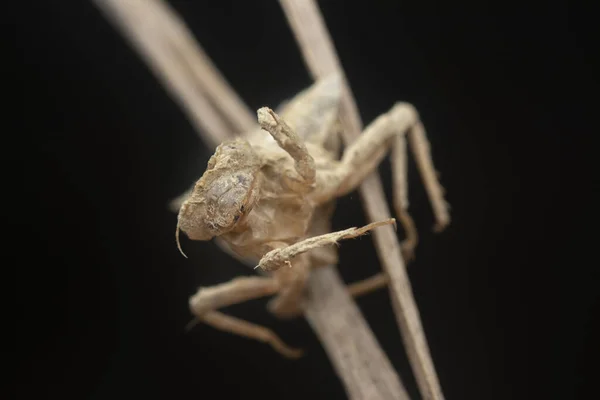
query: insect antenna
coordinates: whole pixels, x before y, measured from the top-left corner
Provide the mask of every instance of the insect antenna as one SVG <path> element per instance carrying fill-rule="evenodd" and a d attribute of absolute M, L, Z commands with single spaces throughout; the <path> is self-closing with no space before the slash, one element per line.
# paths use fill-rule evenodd
<path fill-rule="evenodd" d="M 186 258 L 188 258 L 186 254 L 183 251 L 180 242 L 179 231 L 180 233 L 180 219 L 178 216 L 178 218 L 175 237 L 176 237 L 176 242 L 178 249 L 182 255 Z"/>

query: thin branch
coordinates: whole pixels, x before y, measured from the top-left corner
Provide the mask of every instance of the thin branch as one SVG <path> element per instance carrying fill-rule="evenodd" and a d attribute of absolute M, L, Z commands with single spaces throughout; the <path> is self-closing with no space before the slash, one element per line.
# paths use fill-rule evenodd
<path fill-rule="evenodd" d="M 383 227 L 374 232 L 376 247 L 384 269 L 389 277 L 392 303 L 410 361 L 422 396 L 426 399 L 443 399 L 443 395 L 424 333 L 418 309 L 413 296 L 411 286 L 401 254 L 397 237 L 392 227 Z M 344 75 L 332 41 L 315 0 L 279 0 L 296 38 L 309 70 L 315 79 L 323 78 L 333 73 Z M 373 173 L 361 184 L 360 191 L 369 221 L 376 221 L 390 218 L 390 213 L 385 198 L 381 181 L 377 173 Z M 345 85 L 341 105 L 340 116 L 343 126 L 345 145 L 350 144 L 362 132 L 362 125 L 357 107 L 346 80 L 344 77 Z"/>
<path fill-rule="evenodd" d="M 199 47 L 192 39 L 184 25 L 173 11 L 166 12 L 166 5 L 158 6 L 161 0 L 93 0 L 106 15 L 131 42 L 162 83 L 179 102 L 195 125 L 199 133 L 210 147 L 214 147 L 223 140 L 232 136 L 231 130 L 225 129 L 227 122 L 222 120 L 217 111 L 221 112 L 235 126 L 241 127 L 249 122 L 239 117 L 238 110 L 222 101 L 222 96 L 237 96 L 203 52 L 198 52 Z M 351 399 L 409 399 L 398 376 L 357 307 L 350 297 L 335 267 L 330 266 L 314 271 L 309 283 L 307 300 L 303 305 L 305 315 L 328 354 L 337 373 L 340 377 Z M 196 56 L 185 60 L 181 59 L 189 52 L 196 52 Z M 243 109 L 249 110 L 241 101 L 237 104 Z M 213 100 L 216 106 L 211 105 L 207 98 Z M 179 33 L 174 36 L 173 31 L 178 29 Z M 211 85 L 209 81 L 221 83 Z M 188 39 L 183 39 L 183 35 L 188 35 Z M 180 43 L 189 40 L 184 46 Z"/>
<path fill-rule="evenodd" d="M 157 14 L 163 20 L 165 29 L 171 29 L 173 34 L 171 44 L 179 49 L 182 58 L 188 65 L 194 77 L 210 99 L 234 127 L 236 133 L 243 133 L 256 126 L 256 114 L 243 101 L 216 67 L 180 17 L 176 13 L 168 3 L 162 0 L 143 0 L 149 2 L 148 7 L 153 6 Z"/>
<path fill-rule="evenodd" d="M 208 146 L 215 147 L 231 135 L 232 128 L 219 114 L 216 109 L 208 100 L 206 90 L 189 68 L 189 62 L 182 58 L 181 53 L 173 44 L 172 38 L 167 35 L 168 29 L 165 28 L 165 17 L 154 9 L 148 6 L 152 3 L 145 0 L 93 0 L 109 21 L 113 23 L 130 42 L 132 46 L 147 64 L 177 103 L 181 106 L 190 121 Z"/>
<path fill-rule="evenodd" d="M 317 268 L 311 273 L 307 298 L 304 304 L 305 316 L 321 342 L 345 386 L 349 399 L 410 399 L 397 374 L 379 345 L 355 303 L 351 299 L 335 267 Z"/>

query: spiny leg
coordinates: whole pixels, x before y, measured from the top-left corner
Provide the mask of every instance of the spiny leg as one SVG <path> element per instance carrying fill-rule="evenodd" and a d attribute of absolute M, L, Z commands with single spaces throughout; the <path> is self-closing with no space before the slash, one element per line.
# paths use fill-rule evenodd
<path fill-rule="evenodd" d="M 300 179 L 290 175 L 286 176 L 292 188 L 299 186 L 301 189 L 310 187 L 314 184 L 316 173 L 314 159 L 309 153 L 303 141 L 286 122 L 277 115 L 274 111 L 267 107 L 262 107 L 257 111 L 258 119 L 261 128 L 269 132 L 281 148 L 284 150 L 294 159 L 296 172 L 300 175 Z"/>
<path fill-rule="evenodd" d="M 188 329 L 198 322 L 203 322 L 218 329 L 249 338 L 268 343 L 277 351 L 288 358 L 298 358 L 303 351 L 288 346 L 273 332 L 267 328 L 215 311 L 220 308 L 257 298 L 272 295 L 279 291 L 281 285 L 271 277 L 238 277 L 228 282 L 210 287 L 200 288 L 196 294 L 189 299 L 190 311 L 195 315 L 195 319 L 188 325 Z"/>
<path fill-rule="evenodd" d="M 296 349 L 288 346 L 271 330 L 265 327 L 242 320 L 238 318 L 227 315 L 217 311 L 212 311 L 203 315 L 202 320 L 205 323 L 217 329 L 235 334 L 262 342 L 270 344 L 272 348 L 285 357 L 295 359 L 301 357 L 304 352 L 300 349 Z"/>
<path fill-rule="evenodd" d="M 408 133 L 409 144 L 413 153 L 431 204 L 436 220 L 436 224 L 433 231 L 440 232 L 450 223 L 449 205 L 444 198 L 444 190 L 439 181 L 431 156 L 430 144 L 427 138 L 425 128 L 419 120 Z"/>
<path fill-rule="evenodd" d="M 250 276 L 248 277 L 237 277 L 228 282 L 209 287 L 202 287 L 190 298 L 189 302 L 190 308 L 193 314 L 199 316 L 205 312 L 217 309 L 253 299 L 274 294 L 279 291 L 279 285 L 277 281 L 270 277 L 262 277 Z"/>
<path fill-rule="evenodd" d="M 338 166 L 330 170 L 320 171 L 317 176 L 316 189 L 313 195 L 316 202 L 321 202 L 350 193 L 380 164 L 390 147 L 394 177 L 394 205 L 399 219 L 405 229 L 407 238 L 403 245 L 403 250 L 406 256 L 410 257 L 417 241 L 417 233 L 412 220 L 407 210 L 408 206 L 406 167 L 406 148 L 405 137 L 407 133 L 422 177 L 435 213 L 437 231 L 449 224 L 449 215 L 441 186 L 437 180 L 423 126 L 418 119 L 418 115 L 414 107 L 406 103 L 397 103 L 390 111 L 378 117 L 372 122 L 352 145 L 347 148 Z"/>
<path fill-rule="evenodd" d="M 414 257 L 414 252 L 418 242 L 418 234 L 413 220 L 408 211 L 409 204 L 408 195 L 407 161 L 406 146 L 406 139 L 404 135 L 396 135 L 394 138 L 394 143 L 392 147 L 391 158 L 392 175 L 394 192 L 393 201 L 394 199 L 394 207 L 399 220 L 404 229 L 406 238 L 401 242 L 401 249 L 403 256 L 406 261 L 411 261 Z"/>
<path fill-rule="evenodd" d="M 449 224 L 450 220 L 447 204 L 443 197 L 444 191 L 436 175 L 429 144 L 424 128 L 414 107 L 407 103 L 396 103 L 389 112 L 379 117 L 368 126 L 358 140 L 347 149 L 342 159 L 342 163 L 346 169 L 351 171 L 347 179 L 340 188 L 338 195 L 354 190 L 379 163 L 385 154 L 385 149 L 391 145 L 392 149 L 397 146 L 401 148 L 396 151 L 392 150 L 392 163 L 398 175 L 395 179 L 394 195 L 396 211 L 400 217 L 405 214 L 408 203 L 406 192 L 406 146 L 403 136 L 407 135 L 411 151 L 415 157 L 416 163 L 430 200 L 436 221 L 435 231 L 440 231 Z M 369 157 L 369 153 L 375 155 L 374 160 L 369 160 L 366 164 L 371 168 L 365 168 L 365 162 Z M 394 161 L 394 157 L 405 158 Z"/>
<path fill-rule="evenodd" d="M 389 278 L 387 274 L 381 272 L 363 280 L 353 283 L 347 286 L 347 290 L 352 297 L 358 297 L 372 292 L 387 286 L 389 282 Z"/>
<path fill-rule="evenodd" d="M 306 288 L 307 282 L 311 269 L 327 265 L 333 265 L 338 264 L 337 249 L 331 246 L 327 246 L 314 249 L 308 253 L 302 254 L 295 258 L 293 268 L 282 268 L 276 271 L 272 276 L 280 282 L 282 289 L 273 299 L 269 301 L 268 308 L 270 312 L 279 318 L 289 318 L 298 316 L 302 311 L 302 304 L 301 300 Z M 318 236 L 331 232 L 331 217 L 335 208 L 335 202 L 332 202 L 324 204 L 318 207 L 313 214 L 308 234 L 309 237 Z"/>
<path fill-rule="evenodd" d="M 270 272 L 275 271 L 286 265 L 291 266 L 290 260 L 299 255 L 313 249 L 328 245 L 336 244 L 338 241 L 357 237 L 363 235 L 369 231 L 383 225 L 395 224 L 395 219 L 392 218 L 387 220 L 375 222 L 359 228 L 355 227 L 340 231 L 313 237 L 300 241 L 289 246 L 273 250 L 265 254 L 261 259 L 259 263 L 255 268 Z"/>

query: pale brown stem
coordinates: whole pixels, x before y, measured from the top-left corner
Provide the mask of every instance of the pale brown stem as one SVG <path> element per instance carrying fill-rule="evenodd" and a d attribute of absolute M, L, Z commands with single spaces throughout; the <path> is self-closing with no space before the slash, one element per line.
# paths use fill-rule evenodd
<path fill-rule="evenodd" d="M 165 17 L 151 7 L 151 3 L 144 0 L 93 0 L 109 21 L 114 24 L 127 39 L 163 85 L 171 96 L 182 108 L 190 121 L 208 146 L 215 147 L 231 135 L 232 127 L 222 118 L 217 110 L 208 100 L 208 90 L 197 81 L 196 75 L 190 71 L 189 62 L 183 59 L 181 51 L 173 44 L 173 40 L 167 33 L 164 21 Z"/>
<path fill-rule="evenodd" d="M 245 132 L 257 126 L 255 113 L 249 108 L 216 67 L 185 24 L 168 3 L 162 0 L 142 0 L 149 2 L 149 7 L 154 6 L 157 14 L 164 22 L 164 26 L 171 29 L 173 34 L 171 43 L 180 50 L 181 57 L 187 64 L 194 77 L 198 82 L 198 86 L 202 88 L 209 98 L 233 126 L 236 134 Z"/>
<path fill-rule="evenodd" d="M 381 349 L 366 322 L 344 286 L 335 267 L 318 268 L 311 273 L 306 300 L 304 304 L 305 316 L 320 340 L 343 383 L 349 398 L 371 400 L 380 399 L 401 400 L 410 398 L 384 352 Z"/>
<path fill-rule="evenodd" d="M 424 333 L 417 306 L 415 302 L 396 234 L 391 227 L 384 227 L 374 233 L 376 247 L 383 267 L 390 279 L 390 287 L 392 303 L 405 345 L 423 399 L 443 399 L 443 395 Z M 309 70 L 314 78 L 318 79 L 334 73 L 344 75 L 332 41 L 315 0 L 279 0 L 297 40 Z M 381 181 L 377 173 L 373 173 L 361 184 L 360 191 L 369 221 L 382 220 L 391 217 L 385 198 Z M 344 87 L 340 109 L 340 117 L 343 127 L 345 145 L 349 145 L 362 132 L 362 125 L 354 99 L 344 77 Z"/>
<path fill-rule="evenodd" d="M 313 273 L 308 288 L 310 297 L 304 305 L 305 315 L 328 354 L 351 399 L 409 399 L 399 378 L 360 312 L 346 291 L 335 267 L 324 267 Z M 189 73 L 189 63 L 183 69 L 173 57 L 181 51 L 171 49 L 171 54 L 167 54 L 172 43 L 166 37 L 163 14 L 159 23 L 148 15 L 155 14 L 145 0 L 93 0 L 97 5 L 131 42 L 133 47 L 147 63 L 161 82 L 177 100 L 209 147 L 214 147 L 225 138 L 231 138 L 233 131 L 225 129 L 225 122 L 220 120 L 214 108 L 206 99 L 219 97 L 226 92 L 213 85 L 203 86 L 197 75 Z M 230 122 L 236 119 L 236 112 L 230 107 L 223 107 L 222 101 L 219 110 Z M 199 63 L 206 62 L 207 57 L 194 60 Z M 214 115 L 217 122 L 207 123 Z M 212 72 L 220 76 L 219 72 L 212 66 Z M 170 17 L 179 20 L 173 12 Z M 219 321 L 212 321 L 214 326 Z"/>

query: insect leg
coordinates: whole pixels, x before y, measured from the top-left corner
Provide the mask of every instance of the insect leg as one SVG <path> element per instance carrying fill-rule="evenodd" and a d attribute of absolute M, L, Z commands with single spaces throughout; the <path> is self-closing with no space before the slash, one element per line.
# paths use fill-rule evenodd
<path fill-rule="evenodd" d="M 265 327 L 231 316 L 222 313 L 217 311 L 212 311 L 203 315 L 200 319 L 205 323 L 217 329 L 235 334 L 269 344 L 276 351 L 286 357 L 294 359 L 302 356 L 303 352 L 301 349 L 293 348 L 287 345 L 271 330 Z"/>
<path fill-rule="evenodd" d="M 406 232 L 406 239 L 402 244 L 404 255 L 410 259 L 418 239 L 417 232 L 408 211 L 406 151 L 406 135 L 414 153 L 436 217 L 436 230 L 440 230 L 449 223 L 448 205 L 443 198 L 443 190 L 436 176 L 423 126 L 414 107 L 406 103 L 397 103 L 390 111 L 376 118 L 365 130 L 354 143 L 345 150 L 341 160 L 335 168 L 318 172 L 316 180 L 316 189 L 313 195 L 317 202 L 321 202 L 345 195 L 356 189 L 365 178 L 377 168 L 389 150 L 391 150 L 392 169 L 394 177 L 394 205 L 399 220 Z"/>
<path fill-rule="evenodd" d="M 264 255 L 256 267 L 269 272 L 275 271 L 286 265 L 290 265 L 290 260 L 299 255 L 313 249 L 329 245 L 335 245 L 338 241 L 357 237 L 365 234 L 369 231 L 384 225 L 395 224 L 395 219 L 390 219 L 369 224 L 360 228 L 355 227 L 340 231 L 313 237 L 301 241 L 285 247 L 272 250 Z"/>
<path fill-rule="evenodd" d="M 347 289 L 350 295 L 354 297 L 358 297 L 372 292 L 387 286 L 389 281 L 387 274 L 381 272 L 363 280 L 353 283 L 347 286 Z"/>
<path fill-rule="evenodd" d="M 303 354 L 301 350 L 293 348 L 287 345 L 270 329 L 221 313 L 216 309 L 253 299 L 274 294 L 279 291 L 280 286 L 277 281 L 269 277 L 238 277 L 228 282 L 210 287 L 199 289 L 197 293 L 190 298 L 190 308 L 195 317 L 189 327 L 199 321 L 221 330 L 270 344 L 277 351 L 288 358 L 296 358 Z"/>
<path fill-rule="evenodd" d="M 314 159 L 309 153 L 303 141 L 290 126 L 268 107 L 262 107 L 257 112 L 259 123 L 261 128 L 269 132 L 273 137 L 280 147 L 284 150 L 294 159 L 296 172 L 299 174 L 306 186 L 311 186 L 314 184 L 316 172 Z"/>
<path fill-rule="evenodd" d="M 433 164 L 430 148 L 430 144 L 426 136 L 425 128 L 419 120 L 411 129 L 408 134 L 409 145 L 413 154 L 432 207 L 436 220 L 435 231 L 440 233 L 450 222 L 449 205 L 444 198 L 444 190 L 439 181 L 438 176 Z"/>
<path fill-rule="evenodd" d="M 201 316 L 206 312 L 235 304 L 257 298 L 272 295 L 279 291 L 279 283 L 271 277 L 265 277 L 250 276 L 246 277 L 237 277 L 228 282 L 223 283 L 210 287 L 203 287 L 198 290 L 196 294 L 191 297 L 189 301 L 190 308 L 193 314 L 197 316 Z"/>

